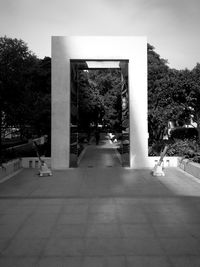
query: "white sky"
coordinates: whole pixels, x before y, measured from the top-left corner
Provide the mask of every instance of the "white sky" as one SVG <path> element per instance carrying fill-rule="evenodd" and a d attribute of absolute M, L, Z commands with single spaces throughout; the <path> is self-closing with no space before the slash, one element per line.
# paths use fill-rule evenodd
<path fill-rule="evenodd" d="M 168 59 L 170 67 L 178 69 L 193 68 L 200 59 L 200 0 L 0 0 L 0 36 L 16 37 L 25 41 L 29 47 L 38 57 L 51 56 L 51 35 L 144 35 L 148 37 L 148 42 L 154 46 L 156 51 L 163 58 Z"/>

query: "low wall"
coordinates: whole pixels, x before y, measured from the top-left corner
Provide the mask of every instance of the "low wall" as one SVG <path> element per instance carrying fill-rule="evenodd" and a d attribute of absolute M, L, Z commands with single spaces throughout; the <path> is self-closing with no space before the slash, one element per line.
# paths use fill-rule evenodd
<path fill-rule="evenodd" d="M 23 168 L 39 168 L 40 164 L 39 159 L 36 157 L 25 157 L 23 158 L 22 159 L 22 163 L 21 163 Z M 49 168 L 51 167 L 51 158 L 49 157 L 42 157 L 42 161 L 43 159 Z"/>
<path fill-rule="evenodd" d="M 200 164 L 198 163 L 192 162 L 191 160 L 187 159 L 179 159 L 179 165 L 178 165 L 181 169 L 199 179 L 200 179 Z"/>
<path fill-rule="evenodd" d="M 179 163 L 179 157 L 164 157 L 163 162 L 163 167 L 177 167 Z M 153 168 L 154 167 L 157 162 L 158 164 L 158 162 L 160 158 L 160 156 L 154 156 L 152 157 L 148 157 L 148 164 L 150 168 Z"/>
<path fill-rule="evenodd" d="M 22 158 L 22 167 L 25 168 L 38 168 L 40 164 L 39 165 L 39 161 L 37 157 L 24 157 L 26 158 Z M 177 167 L 179 163 L 178 162 L 179 157 L 165 157 L 163 161 L 163 167 Z M 153 168 L 157 162 L 158 162 L 160 158 L 158 155 L 158 157 L 154 156 L 156 157 L 148 157 L 148 166 L 149 168 Z M 50 169 L 51 167 L 51 158 L 49 157 L 42 157 Z M 81 152 L 81 154 L 79 157 L 80 157 L 78 161 L 80 161 L 82 156 L 83 156 Z M 84 155 L 84 151 L 82 151 L 83 153 Z M 121 158 L 120 156 L 119 154 L 119 158 Z"/>
<path fill-rule="evenodd" d="M 21 159 L 17 159 L 10 161 L 7 163 L 3 163 L 1 168 L 0 166 L 0 183 L 6 180 L 17 173 L 18 172 L 22 169 L 22 164 L 20 163 L 22 163 Z"/>

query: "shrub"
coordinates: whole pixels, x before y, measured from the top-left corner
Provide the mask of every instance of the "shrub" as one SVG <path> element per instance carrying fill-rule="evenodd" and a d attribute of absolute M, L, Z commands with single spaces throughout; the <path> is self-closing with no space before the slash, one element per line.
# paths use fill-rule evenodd
<path fill-rule="evenodd" d="M 198 163 L 200 163 L 200 155 L 196 155 L 193 159 L 192 157 L 192 161 Z"/>
<path fill-rule="evenodd" d="M 191 158 L 195 157 L 200 150 L 200 146 L 199 145 L 195 139 L 188 139 L 180 140 L 180 139 L 173 142 L 169 143 L 169 148 L 167 152 L 167 156 L 175 156 Z M 162 140 L 153 144 L 149 149 L 149 156 L 159 156 L 162 150 L 163 150 L 166 143 L 164 140 Z"/>
<path fill-rule="evenodd" d="M 169 156 L 175 156 L 186 157 L 190 158 L 194 156 L 195 155 L 196 147 L 196 141 L 192 140 L 184 139 L 186 140 L 176 140 L 176 142 L 169 147 L 167 154 Z"/>
<path fill-rule="evenodd" d="M 180 128 L 176 128 L 171 130 L 171 138 L 178 139 L 183 139 L 181 140 L 188 139 L 196 139 L 198 136 L 198 132 L 196 128 L 186 128 L 182 127 Z"/>
<path fill-rule="evenodd" d="M 158 141 L 152 144 L 149 148 L 149 153 L 148 151 L 149 156 L 159 156 L 161 152 L 164 147 L 164 143 L 161 139 L 161 141 Z"/>

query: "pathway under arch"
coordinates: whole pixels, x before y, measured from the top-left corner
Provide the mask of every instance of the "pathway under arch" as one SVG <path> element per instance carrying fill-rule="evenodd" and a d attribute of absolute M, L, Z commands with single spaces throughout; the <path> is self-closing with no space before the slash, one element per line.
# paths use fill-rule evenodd
<path fill-rule="evenodd" d="M 93 168 L 94 167 L 118 167 L 122 166 L 119 153 L 117 150 L 117 145 L 116 145 L 111 142 L 106 134 L 101 134 L 101 139 L 98 145 L 97 146 L 93 140 L 84 150 L 79 162 L 78 167 L 84 168 L 85 167 Z"/>

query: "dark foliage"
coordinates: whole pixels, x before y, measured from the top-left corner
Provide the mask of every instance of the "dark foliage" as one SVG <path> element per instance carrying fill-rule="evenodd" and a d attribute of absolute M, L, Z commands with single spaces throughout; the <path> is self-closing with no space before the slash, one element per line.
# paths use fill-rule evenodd
<path fill-rule="evenodd" d="M 180 128 L 176 128 L 171 130 L 171 138 L 182 139 L 182 140 L 185 139 L 193 139 L 198 137 L 198 132 L 196 128 L 187 128 L 184 127 Z"/>

